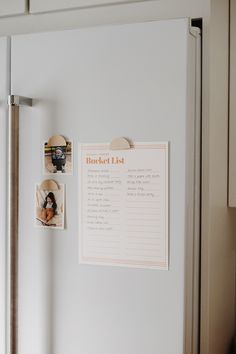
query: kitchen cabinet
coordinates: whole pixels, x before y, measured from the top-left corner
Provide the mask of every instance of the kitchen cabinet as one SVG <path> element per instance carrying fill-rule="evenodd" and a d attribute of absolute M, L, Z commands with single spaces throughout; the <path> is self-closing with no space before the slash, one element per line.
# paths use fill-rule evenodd
<path fill-rule="evenodd" d="M 121 4 L 127 3 L 138 2 L 145 2 L 142 0 L 90 0 L 31 0 L 30 3 L 30 13 L 36 13 L 54 11 L 70 9 L 81 8 L 85 8 L 93 6 L 109 5 L 122 3 Z"/>
<path fill-rule="evenodd" d="M 28 10 L 27 1 L 25 0 L 4 0 L 0 1 L 0 17 L 6 16 L 10 16 L 23 14 L 27 12 Z"/>

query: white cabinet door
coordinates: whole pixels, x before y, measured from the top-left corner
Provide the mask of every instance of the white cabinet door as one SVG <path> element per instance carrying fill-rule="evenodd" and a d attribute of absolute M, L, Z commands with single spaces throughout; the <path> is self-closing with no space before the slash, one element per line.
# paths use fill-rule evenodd
<path fill-rule="evenodd" d="M 27 10 L 27 1 L 25 0 L 1 0 L 0 3 L 0 17 L 3 16 L 8 16 L 20 14 L 24 14 Z"/>
<path fill-rule="evenodd" d="M 84 7 L 96 6 L 108 4 L 128 3 L 133 2 L 148 1 L 146 0 L 31 0 L 30 3 L 30 12 L 33 13 L 41 12 L 54 11 L 60 10 L 77 8 Z"/>

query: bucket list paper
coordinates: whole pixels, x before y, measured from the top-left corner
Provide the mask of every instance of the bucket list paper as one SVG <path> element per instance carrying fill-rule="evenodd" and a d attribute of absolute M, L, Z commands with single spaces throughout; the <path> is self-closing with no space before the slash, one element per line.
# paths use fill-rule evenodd
<path fill-rule="evenodd" d="M 159 143 L 135 143 L 131 149 L 114 151 L 109 149 L 109 144 L 80 144 L 79 149 L 79 263 L 86 264 L 115 265 L 142 268 L 168 269 L 168 142 Z"/>

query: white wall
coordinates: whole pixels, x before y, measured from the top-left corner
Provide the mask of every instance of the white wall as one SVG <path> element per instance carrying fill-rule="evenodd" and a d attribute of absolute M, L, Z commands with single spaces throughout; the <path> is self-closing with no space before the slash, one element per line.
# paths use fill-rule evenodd
<path fill-rule="evenodd" d="M 227 353 L 230 341 L 234 333 L 235 320 L 234 316 L 235 278 L 235 246 L 236 214 L 234 210 L 227 210 L 227 149 L 228 109 L 227 95 L 228 85 L 227 81 L 228 65 L 228 0 L 159 0 L 140 3 L 117 5 L 95 8 L 51 13 L 36 15 L 27 15 L 16 17 L 0 19 L 0 35 L 54 30 L 108 23 L 136 22 L 154 19 L 191 16 L 189 17 L 203 17 L 204 22 L 203 29 L 203 169 L 202 173 L 203 181 L 202 236 L 202 281 L 201 294 L 202 298 L 201 323 L 201 354 L 221 354 Z"/>
<path fill-rule="evenodd" d="M 120 23 L 135 22 L 162 18 L 185 17 L 199 17 L 208 16 L 209 12 L 209 0 L 146 0 L 142 2 L 121 4 L 82 9 L 53 12 L 55 13 L 34 14 L 2 18 L 0 21 L 0 35 L 46 31 L 61 29 L 76 28 L 80 26 L 85 26 L 108 23 Z"/>

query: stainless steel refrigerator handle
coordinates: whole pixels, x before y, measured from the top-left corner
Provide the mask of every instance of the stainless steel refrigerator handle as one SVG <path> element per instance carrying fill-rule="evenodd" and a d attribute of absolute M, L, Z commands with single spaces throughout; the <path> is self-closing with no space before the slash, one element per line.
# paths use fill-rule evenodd
<path fill-rule="evenodd" d="M 32 106 L 32 99 L 26 98 L 24 97 L 11 95 L 8 99 L 9 111 L 9 123 L 8 127 L 9 131 L 8 152 L 8 229 L 8 253 L 7 257 L 8 267 L 7 271 L 8 273 L 7 279 L 8 283 L 7 290 L 7 302 L 8 300 L 7 309 L 7 354 L 17 354 L 18 344 L 17 331 L 18 333 L 18 213 L 19 177 L 19 105 L 25 105 Z"/>

